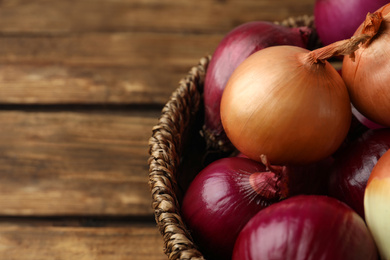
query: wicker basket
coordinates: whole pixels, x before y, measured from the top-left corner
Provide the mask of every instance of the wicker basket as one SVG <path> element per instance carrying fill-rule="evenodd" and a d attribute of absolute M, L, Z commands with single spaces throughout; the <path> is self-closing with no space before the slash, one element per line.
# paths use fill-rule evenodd
<path fill-rule="evenodd" d="M 217 156 L 221 156 L 218 151 L 209 151 L 207 143 L 201 133 L 203 122 L 203 103 L 202 96 L 204 79 L 211 56 L 201 58 L 198 65 L 193 67 L 185 78 L 180 81 L 179 86 L 170 98 L 163 109 L 158 124 L 153 128 L 153 132 L 149 142 L 149 183 L 152 195 L 152 205 L 158 227 L 164 241 L 164 251 L 170 260 L 181 259 L 205 259 L 194 242 L 182 219 L 180 211 L 180 204 L 183 193 L 193 177 L 203 166 L 206 162 L 202 161 L 211 153 Z M 275 23 L 290 27 L 306 26 L 314 28 L 313 16 L 302 16 Z M 313 46 L 321 46 L 315 34 L 312 42 Z"/>

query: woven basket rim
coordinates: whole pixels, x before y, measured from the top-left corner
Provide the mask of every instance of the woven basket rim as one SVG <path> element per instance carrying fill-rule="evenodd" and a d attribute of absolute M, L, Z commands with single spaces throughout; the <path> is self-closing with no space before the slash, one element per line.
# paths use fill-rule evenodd
<path fill-rule="evenodd" d="M 180 215 L 180 207 L 175 191 L 177 191 L 177 185 L 175 177 L 178 165 L 180 161 L 181 146 L 181 142 L 180 138 L 186 130 L 193 115 L 198 112 L 202 96 L 204 78 L 211 56 L 201 58 L 198 65 L 192 68 L 186 77 L 179 82 L 179 87 L 174 91 L 169 100 L 164 107 L 158 123 L 153 129 L 153 134 L 149 141 L 149 149 L 150 157 L 148 161 L 149 165 L 149 183 L 152 195 L 152 206 L 154 210 L 155 218 L 156 222 L 164 240 L 164 253 L 171 259 L 204 259 L 194 243 L 189 232 L 186 228 Z"/>
<path fill-rule="evenodd" d="M 148 161 L 149 169 L 149 184 L 152 197 L 152 206 L 157 226 L 163 238 L 164 245 L 163 249 L 169 260 L 183 259 L 204 260 L 204 257 L 195 244 L 181 216 L 179 202 L 176 193 L 178 189 L 177 184 L 176 176 L 180 161 L 183 145 L 181 138 L 188 129 L 192 119 L 199 110 L 202 103 L 203 85 L 208 65 L 212 56 L 207 56 L 200 59 L 197 65 L 191 68 L 187 75 L 180 80 L 178 88 L 174 91 L 162 110 L 158 123 L 152 128 L 152 135 L 149 141 L 149 157 Z M 315 29 L 313 16 L 304 15 L 297 17 L 293 17 L 274 23 L 289 27 L 294 27 L 307 26 Z"/>

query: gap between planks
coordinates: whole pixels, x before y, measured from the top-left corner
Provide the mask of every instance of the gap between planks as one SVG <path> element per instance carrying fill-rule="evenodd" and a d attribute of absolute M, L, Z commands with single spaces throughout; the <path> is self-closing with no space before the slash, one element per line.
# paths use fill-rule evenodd
<path fill-rule="evenodd" d="M 0 219 L 0 259 L 15 260 L 32 260 L 49 259 L 66 260 L 70 259 L 87 260 L 112 260 L 116 259 L 147 260 L 158 260 L 167 259 L 163 253 L 162 238 L 154 224 L 136 222 L 118 224 L 110 222 L 99 220 L 99 224 L 93 223 L 89 220 L 88 222 L 73 220 L 61 220 L 20 219 L 4 219 Z"/>

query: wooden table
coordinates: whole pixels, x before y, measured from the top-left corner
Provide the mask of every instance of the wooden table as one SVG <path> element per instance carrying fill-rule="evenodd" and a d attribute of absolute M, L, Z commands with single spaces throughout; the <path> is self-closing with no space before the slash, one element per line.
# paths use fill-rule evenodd
<path fill-rule="evenodd" d="M 211 54 L 225 33 L 241 23 L 254 20 L 280 21 L 288 17 L 312 13 L 314 0 L 216 0 L 212 1 L 166 0 L 0 0 L 0 259 L 36 260 L 45 259 L 109 260 L 116 259 L 148 260 L 167 259 L 162 250 L 162 240 L 154 221 L 148 184 L 148 140 L 162 108 L 180 80 L 201 57 Z"/>

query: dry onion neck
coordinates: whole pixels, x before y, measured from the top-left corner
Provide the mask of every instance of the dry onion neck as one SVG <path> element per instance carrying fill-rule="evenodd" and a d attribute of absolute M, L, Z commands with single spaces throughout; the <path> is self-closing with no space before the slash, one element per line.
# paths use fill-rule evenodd
<path fill-rule="evenodd" d="M 353 36 L 349 39 L 338 41 L 323 47 L 304 54 L 303 61 L 311 65 L 320 63 L 324 63 L 328 59 L 338 56 L 342 56 L 349 55 L 353 60 L 355 51 L 365 44 L 369 43 L 369 42 L 378 32 L 381 24 L 383 20 L 382 12 L 377 12 L 373 13 L 368 13 L 362 27 L 361 34 Z"/>
<path fill-rule="evenodd" d="M 375 36 L 378 32 L 382 23 L 383 19 L 382 11 L 378 12 L 372 13 L 368 13 L 362 27 L 361 34 L 365 34 L 370 36 L 371 38 Z"/>
<path fill-rule="evenodd" d="M 287 184 L 288 179 L 285 170 L 285 166 L 275 166 L 271 165 L 269 161 L 265 155 L 262 155 L 261 158 L 262 163 L 266 166 L 266 172 L 259 172 L 253 173 L 250 177 L 250 183 L 252 187 L 257 193 L 262 195 L 266 200 L 270 201 L 279 200 L 285 198 L 289 195 L 288 188 L 288 182 Z"/>

